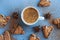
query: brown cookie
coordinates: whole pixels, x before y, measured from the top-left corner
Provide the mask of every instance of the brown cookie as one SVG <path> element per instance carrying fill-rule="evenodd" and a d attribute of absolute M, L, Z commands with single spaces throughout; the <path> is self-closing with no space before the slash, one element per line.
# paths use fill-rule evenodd
<path fill-rule="evenodd" d="M 53 20 L 53 24 L 57 25 L 58 24 L 60 23 L 60 18 L 55 19 Z"/>
<path fill-rule="evenodd" d="M 14 34 L 24 34 L 24 31 L 22 27 L 20 26 L 19 26 L 15 29 Z"/>
<path fill-rule="evenodd" d="M 60 18 L 56 18 L 58 19 L 53 19 L 52 23 L 58 28 L 60 28 Z"/>
<path fill-rule="evenodd" d="M 6 31 L 3 36 L 4 36 L 4 40 L 11 40 L 11 36 L 9 32 L 7 31 Z"/>
<path fill-rule="evenodd" d="M 37 38 L 35 34 L 32 34 L 31 33 L 30 38 L 29 40 L 40 40 L 40 38 L 38 36 Z"/>
<path fill-rule="evenodd" d="M 0 15 L 0 26 L 5 26 L 8 22 L 10 20 L 10 16 L 7 16 L 6 18 L 2 15 Z"/>
<path fill-rule="evenodd" d="M 60 22 L 57 26 L 58 29 L 60 29 Z"/>
<path fill-rule="evenodd" d="M 18 19 L 18 12 L 13 12 L 13 16 L 12 14 L 13 18 Z"/>
<path fill-rule="evenodd" d="M 53 29 L 53 26 L 50 26 L 46 27 L 48 26 L 43 26 L 42 29 L 45 39 L 46 37 L 47 39 Z"/>
<path fill-rule="evenodd" d="M 38 6 L 45 7 L 50 6 L 50 4 L 51 4 L 49 0 L 41 0 L 38 5 Z"/>
<path fill-rule="evenodd" d="M 3 40 L 3 35 L 0 35 L 0 40 Z"/>
<path fill-rule="evenodd" d="M 12 38 L 9 32 L 10 31 L 5 31 L 3 35 L 0 35 L 0 40 L 11 40 L 15 40 L 15 38 L 13 39 L 13 36 Z"/>

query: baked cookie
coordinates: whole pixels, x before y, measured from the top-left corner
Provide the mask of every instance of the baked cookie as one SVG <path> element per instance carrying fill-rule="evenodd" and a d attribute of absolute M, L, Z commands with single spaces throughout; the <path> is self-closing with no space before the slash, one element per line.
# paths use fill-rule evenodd
<path fill-rule="evenodd" d="M 15 38 L 11 37 L 10 33 L 7 31 L 5 31 L 3 35 L 0 35 L 0 40 L 15 40 Z"/>
<path fill-rule="evenodd" d="M 58 24 L 60 23 L 60 18 L 55 19 L 53 20 L 53 24 L 57 25 Z"/>
<path fill-rule="evenodd" d="M 3 40 L 3 35 L 0 35 L 0 40 Z"/>
<path fill-rule="evenodd" d="M 14 32 L 18 26 L 18 24 L 14 22 L 10 25 L 9 30 L 9 32 L 12 34 L 14 34 Z M 14 20 L 13 19 L 13 21 L 14 21 Z"/>
<path fill-rule="evenodd" d="M 38 5 L 38 6 L 45 7 L 50 6 L 50 4 L 51 4 L 49 0 L 41 0 Z"/>
<path fill-rule="evenodd" d="M 47 39 L 53 29 L 53 26 L 50 26 L 46 27 L 48 26 L 43 26 L 42 29 L 45 39 L 46 37 Z"/>
<path fill-rule="evenodd" d="M 40 32 L 40 28 L 39 27 L 41 26 L 35 26 L 37 27 L 33 27 L 34 32 Z"/>
<path fill-rule="evenodd" d="M 13 16 L 12 14 L 13 18 L 18 19 L 18 12 L 13 12 Z"/>
<path fill-rule="evenodd" d="M 9 32 L 7 31 L 5 31 L 4 35 L 3 33 L 4 39 L 5 40 L 11 40 L 11 36 Z"/>
<path fill-rule="evenodd" d="M 10 20 L 10 16 L 7 16 L 6 18 L 2 15 L 0 13 L 0 26 L 5 26 L 8 22 Z"/>
<path fill-rule="evenodd" d="M 24 31 L 22 27 L 20 26 L 19 26 L 15 29 L 14 34 L 24 34 Z"/>
<path fill-rule="evenodd" d="M 56 18 L 58 19 L 53 19 L 52 23 L 55 25 L 56 25 L 56 27 L 60 29 L 60 18 Z"/>
<path fill-rule="evenodd" d="M 30 38 L 29 40 L 40 40 L 40 38 L 38 36 L 37 38 L 35 34 L 32 34 L 31 33 Z"/>

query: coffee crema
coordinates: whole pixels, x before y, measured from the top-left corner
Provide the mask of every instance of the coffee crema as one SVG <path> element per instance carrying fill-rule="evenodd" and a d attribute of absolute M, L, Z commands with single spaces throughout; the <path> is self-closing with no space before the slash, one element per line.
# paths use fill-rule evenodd
<path fill-rule="evenodd" d="M 25 10 L 23 15 L 25 16 L 23 16 L 24 20 L 28 23 L 32 23 L 35 22 L 38 18 L 38 13 L 36 9 L 32 8 L 29 8 Z"/>

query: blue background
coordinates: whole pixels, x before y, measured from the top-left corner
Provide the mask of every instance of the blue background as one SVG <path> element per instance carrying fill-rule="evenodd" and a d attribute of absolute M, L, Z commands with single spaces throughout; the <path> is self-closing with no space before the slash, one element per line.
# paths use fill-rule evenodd
<path fill-rule="evenodd" d="M 3 15 L 7 16 L 12 14 L 12 12 L 17 11 L 19 10 L 19 14 L 21 14 L 21 12 L 25 7 L 29 6 L 33 6 L 37 8 L 40 12 L 40 13 L 42 17 L 44 13 L 49 12 L 52 14 L 53 18 L 59 18 L 60 16 L 60 0 L 49 0 L 51 1 L 51 5 L 48 7 L 43 7 L 45 8 L 41 7 L 38 7 L 37 5 L 40 0 L 0 0 L 0 14 L 5 14 Z M 32 27 L 39 25 L 43 26 L 44 25 L 50 26 L 48 25 L 50 25 L 47 20 L 43 20 L 45 21 L 38 21 L 35 25 L 29 26 L 24 25 L 22 22 L 19 24 L 23 25 L 24 31 L 25 29 L 25 34 L 23 35 L 11 35 L 17 40 L 29 40 L 29 38 L 30 34 L 34 33 L 32 29 Z M 41 40 L 60 40 L 60 30 L 55 28 L 51 34 L 48 39 L 45 39 L 43 36 L 42 32 L 40 31 L 39 33 L 35 33 L 36 35 L 40 37 Z M 0 28 L 0 34 L 3 34 L 5 30 L 6 32 L 8 25 L 7 23 L 6 27 L 2 28 Z"/>

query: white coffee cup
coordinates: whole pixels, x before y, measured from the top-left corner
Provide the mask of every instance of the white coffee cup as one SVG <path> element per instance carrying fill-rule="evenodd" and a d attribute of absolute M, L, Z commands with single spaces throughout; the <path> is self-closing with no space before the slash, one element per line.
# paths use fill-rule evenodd
<path fill-rule="evenodd" d="M 40 14 L 38 10 L 39 9 L 36 9 L 36 8 L 32 6 L 27 6 L 29 7 L 24 8 L 21 14 L 21 18 L 23 22 L 27 25 L 33 25 L 39 21 L 37 20 L 44 20 L 44 17 L 40 16 Z M 24 20 L 23 15 L 25 10 L 29 8 L 31 8 L 35 9 L 38 13 L 38 17 L 36 21 L 32 23 L 28 23 Z"/>

